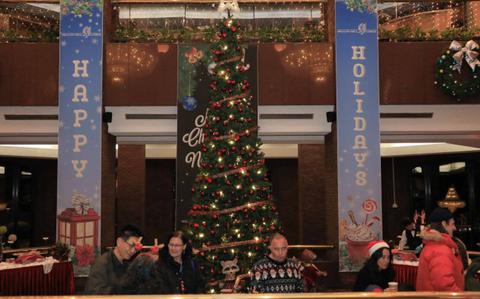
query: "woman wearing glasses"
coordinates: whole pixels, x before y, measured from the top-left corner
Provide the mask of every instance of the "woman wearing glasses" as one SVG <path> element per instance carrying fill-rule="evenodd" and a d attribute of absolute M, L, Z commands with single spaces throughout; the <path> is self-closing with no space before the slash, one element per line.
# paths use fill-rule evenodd
<path fill-rule="evenodd" d="M 164 281 L 166 289 L 166 293 L 171 294 L 194 294 L 203 293 L 204 289 L 204 282 L 199 268 L 192 256 L 192 248 L 186 237 L 182 231 L 174 231 L 166 240 L 165 245 L 160 252 L 158 261 L 161 271 L 164 276 Z"/>

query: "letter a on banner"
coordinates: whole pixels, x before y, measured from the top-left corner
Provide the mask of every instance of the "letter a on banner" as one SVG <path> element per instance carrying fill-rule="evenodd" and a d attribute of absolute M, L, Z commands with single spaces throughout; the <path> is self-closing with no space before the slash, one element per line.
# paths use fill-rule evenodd
<path fill-rule="evenodd" d="M 77 0 L 75 1 L 61 1 L 60 36 L 59 105 L 57 204 L 57 241 L 69 245 L 72 251 L 75 276 L 81 276 L 88 275 L 90 267 L 99 251 L 100 241 L 101 183 L 101 147 L 102 125 L 102 103 L 103 1 Z"/>
<path fill-rule="evenodd" d="M 368 242 L 382 238 L 381 183 L 379 111 L 377 15 L 376 0 L 359 1 L 355 0 L 337 0 L 335 8 L 336 18 L 336 64 L 337 120 L 338 194 L 339 222 L 339 270 L 343 272 L 356 271 L 360 269 L 368 257 Z"/>

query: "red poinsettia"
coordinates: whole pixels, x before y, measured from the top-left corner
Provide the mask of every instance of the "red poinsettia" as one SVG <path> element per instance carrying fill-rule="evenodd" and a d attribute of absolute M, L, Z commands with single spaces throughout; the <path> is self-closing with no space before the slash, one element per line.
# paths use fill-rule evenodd
<path fill-rule="evenodd" d="M 95 255 L 93 246 L 89 245 L 85 245 L 81 246 L 76 246 L 76 250 L 75 253 L 77 261 L 77 265 L 81 267 L 83 266 L 87 266 L 94 263 L 95 259 Z"/>

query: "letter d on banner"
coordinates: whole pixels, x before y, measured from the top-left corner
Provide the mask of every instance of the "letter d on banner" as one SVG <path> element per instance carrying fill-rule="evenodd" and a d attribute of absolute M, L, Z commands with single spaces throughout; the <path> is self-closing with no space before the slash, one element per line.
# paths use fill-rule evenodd
<path fill-rule="evenodd" d="M 335 8 L 336 18 L 336 54 L 337 132 L 339 233 L 339 268 L 341 272 L 358 271 L 368 257 L 368 242 L 382 238 L 381 181 L 379 116 L 378 57 L 378 50 L 376 0 L 359 1 L 349 0 L 337 0 Z"/>

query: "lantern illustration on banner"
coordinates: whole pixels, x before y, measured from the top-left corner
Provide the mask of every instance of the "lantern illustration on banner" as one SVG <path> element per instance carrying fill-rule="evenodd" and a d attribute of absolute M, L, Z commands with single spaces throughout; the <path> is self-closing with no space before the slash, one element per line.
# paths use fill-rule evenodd
<path fill-rule="evenodd" d="M 68 244 L 74 246 L 81 246 L 88 245 L 95 248 L 98 247 L 99 240 L 98 233 L 99 221 L 100 217 L 94 209 L 90 207 L 90 201 L 84 194 L 74 193 L 72 196 L 72 208 L 67 208 L 57 216 L 58 224 L 58 240 L 62 243 Z"/>

